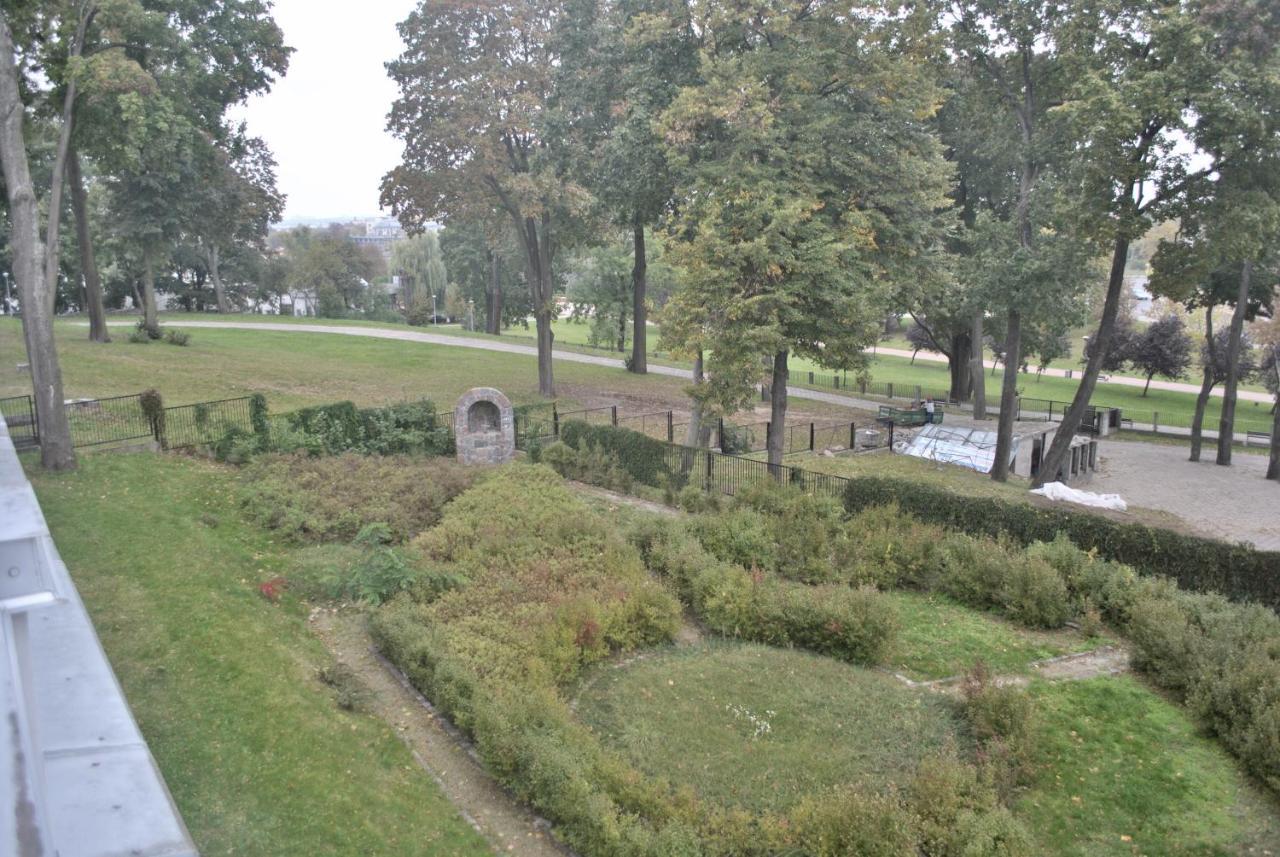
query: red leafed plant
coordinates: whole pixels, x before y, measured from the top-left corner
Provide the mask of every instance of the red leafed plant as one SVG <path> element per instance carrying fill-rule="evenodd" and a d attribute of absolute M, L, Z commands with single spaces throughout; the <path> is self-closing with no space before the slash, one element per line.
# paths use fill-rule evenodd
<path fill-rule="evenodd" d="M 261 595 L 269 601 L 274 603 L 278 601 L 283 592 L 288 586 L 286 578 L 278 576 L 267 581 L 261 583 L 258 588 Z"/>

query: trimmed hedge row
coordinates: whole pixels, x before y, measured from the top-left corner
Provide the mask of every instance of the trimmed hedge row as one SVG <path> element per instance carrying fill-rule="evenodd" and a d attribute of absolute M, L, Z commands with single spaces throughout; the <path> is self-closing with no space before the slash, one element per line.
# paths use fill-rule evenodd
<path fill-rule="evenodd" d="M 576 450 L 585 450 L 594 447 L 614 456 L 636 481 L 650 486 L 662 488 L 667 485 L 669 474 L 666 461 L 669 444 L 630 429 L 605 425 L 594 425 L 582 421 L 572 420 L 561 424 L 559 440 Z"/>
<path fill-rule="evenodd" d="M 896 504 L 902 511 L 922 520 L 976 534 L 1009 537 L 1024 545 L 1051 541 L 1061 532 L 1084 551 L 1097 551 L 1099 556 L 1131 566 L 1142 573 L 1173 578 L 1183 589 L 1220 593 L 1234 600 L 1252 601 L 1280 609 L 1280 554 L 1134 523 L 1119 522 L 1098 515 L 1065 509 L 1045 509 L 1024 503 L 958 495 L 947 490 L 917 483 L 878 477 L 849 478 L 844 499 L 846 509 L 853 513 L 872 507 Z"/>

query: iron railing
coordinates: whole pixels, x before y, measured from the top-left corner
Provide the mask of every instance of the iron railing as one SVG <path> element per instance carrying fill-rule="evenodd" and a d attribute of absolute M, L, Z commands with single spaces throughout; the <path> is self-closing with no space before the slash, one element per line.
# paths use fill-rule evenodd
<path fill-rule="evenodd" d="M 73 447 L 80 448 L 154 438 L 155 434 L 141 403 L 141 393 L 107 398 L 68 401 L 66 407 Z"/>
<path fill-rule="evenodd" d="M 235 428 L 247 432 L 252 431 L 251 408 L 252 397 L 233 398 L 164 408 L 164 422 L 157 438 L 164 449 L 181 449 L 212 444 Z"/>
<path fill-rule="evenodd" d="M 8 428 L 8 433 L 16 450 L 31 449 L 39 444 L 39 426 L 33 399 L 29 394 L 10 397 L 0 398 L 0 412 Z"/>

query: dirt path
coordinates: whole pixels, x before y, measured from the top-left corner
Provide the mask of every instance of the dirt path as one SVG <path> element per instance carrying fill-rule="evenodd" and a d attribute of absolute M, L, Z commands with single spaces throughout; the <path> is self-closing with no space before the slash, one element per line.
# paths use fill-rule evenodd
<path fill-rule="evenodd" d="M 1113 646 L 1104 646 L 1087 652 L 1065 655 L 1029 664 L 1032 675 L 1007 674 L 994 676 L 992 680 L 997 686 L 1026 686 L 1032 678 L 1038 677 L 1053 681 L 1075 681 L 1130 672 L 1130 655 L 1127 649 Z M 900 673 L 891 674 L 901 682 L 911 687 L 922 688 L 952 695 L 959 693 L 964 676 L 956 676 L 926 681 L 915 681 Z"/>
<path fill-rule="evenodd" d="M 349 667 L 369 691 L 367 704 L 371 712 L 393 727 L 421 766 L 433 778 L 450 801 L 499 854 L 515 854 L 530 857 L 571 857 L 571 853 L 550 835 L 551 826 L 506 792 L 482 767 L 469 744 L 394 668 L 375 653 L 362 613 L 316 609 L 311 618 L 311 626 L 339 663 Z"/>

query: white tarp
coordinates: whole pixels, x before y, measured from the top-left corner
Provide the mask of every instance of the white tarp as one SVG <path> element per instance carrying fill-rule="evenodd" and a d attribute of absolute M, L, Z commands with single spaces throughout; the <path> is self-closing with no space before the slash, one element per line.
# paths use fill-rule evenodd
<path fill-rule="evenodd" d="M 1052 482 L 1031 491 L 1054 501 L 1064 501 L 1092 507 L 1121 511 L 1127 511 L 1127 503 L 1118 494 L 1100 494 L 1074 489 L 1060 482 Z"/>
<path fill-rule="evenodd" d="M 906 454 L 922 458 L 966 467 L 982 473 L 989 473 L 993 465 L 997 433 L 982 429 L 930 424 L 922 427 L 902 452 Z M 1017 440 L 1015 438 L 1011 458 L 1017 454 Z"/>

